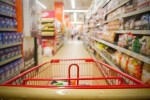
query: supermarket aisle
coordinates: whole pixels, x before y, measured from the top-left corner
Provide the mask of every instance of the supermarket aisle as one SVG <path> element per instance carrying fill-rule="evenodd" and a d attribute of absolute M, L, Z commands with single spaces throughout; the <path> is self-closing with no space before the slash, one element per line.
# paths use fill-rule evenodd
<path fill-rule="evenodd" d="M 57 54 L 52 57 L 43 57 L 43 62 L 51 61 L 49 60 L 52 59 L 64 59 L 79 58 L 91 58 L 90 54 L 87 52 L 83 45 L 83 42 L 81 41 L 75 40 L 71 41 L 73 40 L 68 40 L 63 46 L 57 53 L 55 53 Z"/>
<path fill-rule="evenodd" d="M 90 58 L 91 57 L 86 50 L 83 45 L 82 41 L 75 40 L 73 41 L 70 40 L 65 44 L 64 45 L 56 54 L 53 58 L 62 59 L 77 58 Z"/>

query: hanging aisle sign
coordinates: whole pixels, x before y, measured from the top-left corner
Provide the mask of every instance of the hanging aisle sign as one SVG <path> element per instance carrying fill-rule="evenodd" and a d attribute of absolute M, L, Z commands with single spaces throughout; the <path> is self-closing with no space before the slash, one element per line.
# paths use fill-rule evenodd
<path fill-rule="evenodd" d="M 64 7 L 63 2 L 55 2 L 54 9 L 55 7 L 55 18 L 62 23 L 63 21 L 63 5 Z"/>

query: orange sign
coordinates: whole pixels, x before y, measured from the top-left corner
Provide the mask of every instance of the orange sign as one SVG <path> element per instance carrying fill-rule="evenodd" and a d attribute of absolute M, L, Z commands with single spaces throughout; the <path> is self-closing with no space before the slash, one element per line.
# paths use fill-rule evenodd
<path fill-rule="evenodd" d="M 70 27 L 71 29 L 71 22 L 70 24 L 71 21 L 69 15 L 65 15 L 64 18 L 64 23 L 66 27 Z"/>
<path fill-rule="evenodd" d="M 63 2 L 55 2 L 55 17 L 58 21 L 63 22 Z"/>

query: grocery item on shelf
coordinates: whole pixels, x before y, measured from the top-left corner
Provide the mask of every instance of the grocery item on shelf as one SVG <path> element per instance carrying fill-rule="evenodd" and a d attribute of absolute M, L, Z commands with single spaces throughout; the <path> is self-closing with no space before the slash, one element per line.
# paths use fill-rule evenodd
<path fill-rule="evenodd" d="M 119 35 L 118 44 L 119 46 L 129 49 L 131 49 L 132 45 L 132 42 L 135 37 L 132 33 L 126 33 L 128 34 Z"/>
<path fill-rule="evenodd" d="M 134 77 L 140 80 L 141 80 L 142 70 L 142 62 L 135 58 L 130 57 L 129 60 L 127 67 L 128 71 L 129 74 Z"/>
<path fill-rule="evenodd" d="M 119 30 L 121 27 L 121 21 L 119 20 L 114 20 L 116 21 L 109 22 L 108 25 L 108 30 Z"/>
<path fill-rule="evenodd" d="M 7 79 L 13 77 L 13 76 L 10 75 L 13 75 L 14 73 L 16 73 L 22 70 L 23 67 L 25 65 L 23 64 L 23 59 L 21 58 L 14 61 L 13 61 L 5 65 L 4 65 L 0 67 L 0 82 L 6 80 Z M 10 76 L 11 76 L 11 77 Z"/>
<path fill-rule="evenodd" d="M 7 32 L 1 33 L 0 31 L 0 44 L 5 45 L 9 44 L 18 43 L 22 41 L 22 34 L 21 33 L 13 32 L 9 32 L 5 33 Z"/>
<path fill-rule="evenodd" d="M 13 57 L 17 56 L 21 54 L 21 46 L 16 46 L 14 47 L 7 48 L 3 49 L 0 49 L 0 56 L 1 54 L 0 58 L 0 62 L 4 61 Z"/>
<path fill-rule="evenodd" d="M 42 32 L 42 36 L 54 36 L 55 33 L 53 32 Z"/>
<path fill-rule="evenodd" d="M 132 46 L 132 51 L 138 53 L 140 53 L 140 48 L 141 48 L 139 40 L 140 39 L 136 37 L 133 39 Z"/>
<path fill-rule="evenodd" d="M 125 13 L 128 13 L 136 10 L 136 0 L 130 0 L 129 2 L 125 4 Z"/>
<path fill-rule="evenodd" d="M 123 71 L 127 72 L 127 65 L 129 60 L 129 56 L 125 54 L 123 54 L 120 61 L 120 66 L 123 70 Z"/>
<path fill-rule="evenodd" d="M 103 31 L 102 39 L 108 41 L 112 43 L 114 43 L 115 39 L 116 36 L 115 31 L 105 31 L 104 33 Z"/>
<path fill-rule="evenodd" d="M 42 23 L 43 28 L 44 27 L 51 28 L 52 27 L 53 29 L 54 25 L 53 23 Z"/>
<path fill-rule="evenodd" d="M 143 36 L 140 40 L 141 46 L 140 53 L 145 55 L 150 56 L 150 36 Z"/>
<path fill-rule="evenodd" d="M 125 13 L 125 7 L 123 6 L 121 7 L 109 14 L 108 13 L 107 20 L 108 20 L 118 16 L 120 16 Z"/>
<path fill-rule="evenodd" d="M 145 14 L 132 16 L 133 17 L 125 18 L 124 21 L 124 25 L 123 26 L 125 30 L 149 30 L 150 28 L 150 23 L 149 25 L 150 21 L 150 14 L 148 13 Z"/>
<path fill-rule="evenodd" d="M 150 65 L 145 63 L 143 65 L 142 74 L 141 81 L 145 83 L 146 84 L 150 84 Z"/>
<path fill-rule="evenodd" d="M 137 10 L 143 8 L 150 6 L 150 0 L 136 0 L 137 6 L 136 4 L 137 7 L 136 8 Z"/>
<path fill-rule="evenodd" d="M 120 0 L 111 0 L 106 7 L 106 12 L 107 12 L 113 9 L 123 1 Z"/>
<path fill-rule="evenodd" d="M 17 23 L 16 19 L 7 18 L 1 17 L 0 18 L 0 28 L 17 28 Z"/>
<path fill-rule="evenodd" d="M 100 51 L 104 49 L 105 49 L 106 45 L 105 45 L 101 43 L 98 43 L 97 41 L 96 46 Z"/>
<path fill-rule="evenodd" d="M 3 68 L 0 68 L 0 81 L 4 80 L 5 78 L 5 76 Z"/>
<path fill-rule="evenodd" d="M 52 22 L 50 23 L 54 22 L 54 18 L 42 18 L 42 22 Z"/>
<path fill-rule="evenodd" d="M 116 65 L 120 66 L 120 62 L 123 55 L 122 53 L 117 51 L 118 52 L 115 52 L 112 56 L 113 61 Z"/>
<path fill-rule="evenodd" d="M 16 17 L 16 11 L 15 7 L 12 6 L 6 3 L 4 3 L 0 1 L 0 13 L 6 15 L 14 17 Z"/>

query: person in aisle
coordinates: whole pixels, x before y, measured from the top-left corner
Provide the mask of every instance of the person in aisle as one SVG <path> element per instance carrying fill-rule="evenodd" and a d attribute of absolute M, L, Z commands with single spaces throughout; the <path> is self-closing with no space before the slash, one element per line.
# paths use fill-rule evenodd
<path fill-rule="evenodd" d="M 74 39 L 76 32 L 77 31 L 73 28 L 72 27 L 71 35 L 72 41 Z"/>

